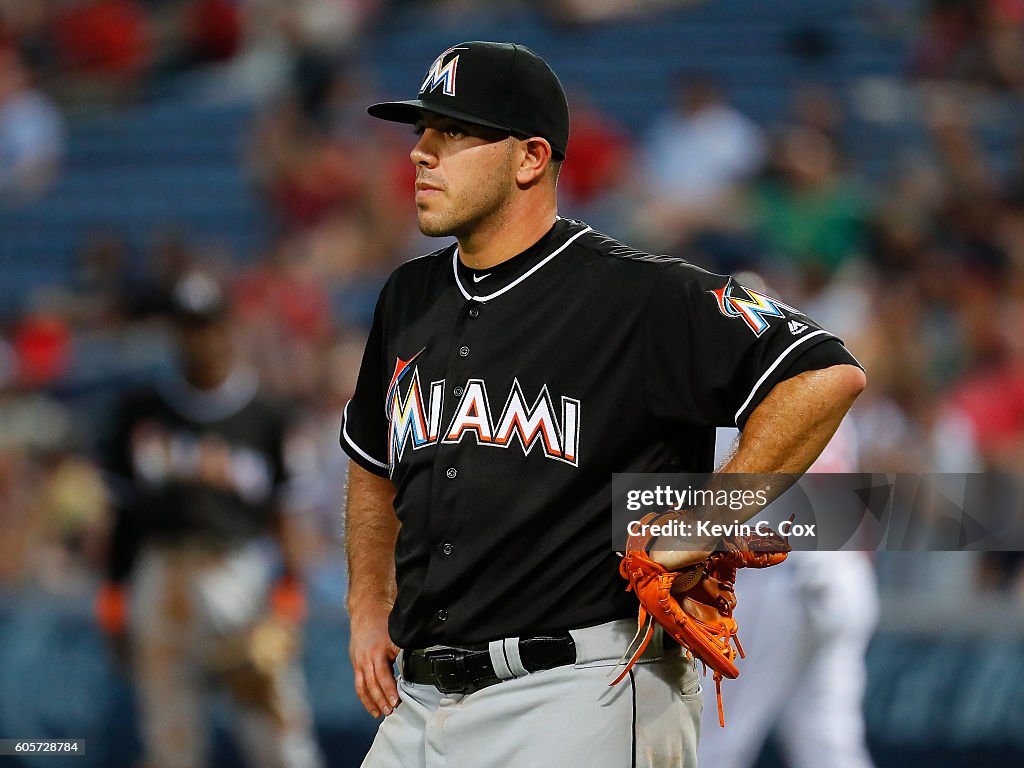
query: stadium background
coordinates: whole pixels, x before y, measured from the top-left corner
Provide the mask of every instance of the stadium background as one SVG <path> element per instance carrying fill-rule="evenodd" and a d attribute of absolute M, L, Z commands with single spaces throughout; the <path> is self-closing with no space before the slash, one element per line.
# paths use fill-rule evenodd
<path fill-rule="evenodd" d="M 361 0 L 0 0 L 0 737 L 86 738 L 86 758 L 21 760 L 23 765 L 128 766 L 137 744 L 127 682 L 112 667 L 90 615 L 108 519 L 96 454 L 116 394 L 172 365 L 163 321 L 169 284 L 191 265 L 214 271 L 232 287 L 245 346 L 271 390 L 295 403 L 303 413 L 292 507 L 304 526 L 312 610 L 305 660 L 319 735 L 333 767 L 356 765 L 375 728 L 354 697 L 348 660 L 341 539 L 343 466 L 336 435 L 377 290 L 390 267 L 431 247 L 414 229 L 407 130 L 368 120 L 362 109 L 376 97 L 409 96 L 428 60 L 459 39 L 515 39 L 548 58 L 569 89 L 575 123 L 561 190 L 561 210 L 644 247 L 685 254 L 709 268 L 757 270 L 780 293 L 841 334 L 870 371 L 870 385 L 854 413 L 863 470 L 908 472 L 1024 469 L 1024 145 L 1020 118 L 1024 85 L 1024 4 L 1016 0 L 742 0 L 512 3 Z M 868 734 L 877 765 L 986 765 L 1024 760 L 1024 580 L 1014 555 L 881 554 L 876 558 L 884 601 L 879 632 L 869 651 Z M 679 104 L 681 88 L 717 83 L 721 124 L 738 161 L 683 180 L 671 170 L 694 146 Z M 234 765 L 232 745 L 219 734 L 217 766 Z"/>

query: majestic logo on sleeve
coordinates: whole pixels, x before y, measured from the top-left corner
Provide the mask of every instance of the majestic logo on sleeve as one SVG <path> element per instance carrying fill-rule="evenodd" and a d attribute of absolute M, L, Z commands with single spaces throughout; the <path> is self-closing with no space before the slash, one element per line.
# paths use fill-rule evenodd
<path fill-rule="evenodd" d="M 461 49 L 451 48 L 444 52 L 434 61 L 421 86 L 419 93 L 432 92 L 442 85 L 442 92 L 446 95 L 454 97 L 456 93 L 455 89 L 459 55 L 453 56 L 447 63 L 443 63 L 445 56 L 455 50 Z"/>
<path fill-rule="evenodd" d="M 409 446 L 414 450 L 439 443 L 456 444 L 471 434 L 477 445 L 504 448 L 517 444 L 526 456 L 536 448 L 547 458 L 577 466 L 581 407 L 580 400 L 562 396 L 558 406 L 545 385 L 532 400 L 525 395 L 518 379 L 513 380 L 511 388 L 499 412 L 493 411 L 486 383 L 483 379 L 469 379 L 464 386 L 453 389 L 459 397 L 452 415 L 444 419 L 445 380 L 432 382 L 426 392 L 421 383 L 418 368 L 411 365 L 419 353 L 408 361 L 398 359 L 387 395 L 386 408 L 389 421 L 389 464 L 393 469 Z"/>
<path fill-rule="evenodd" d="M 740 317 L 757 337 L 761 336 L 769 327 L 768 318 L 781 318 L 785 316 L 782 310 L 797 314 L 803 314 L 797 310 L 771 297 L 748 288 L 737 285 L 730 279 L 724 287 L 709 292 L 716 298 L 720 312 L 727 317 Z M 745 299 L 740 293 L 746 294 Z"/>

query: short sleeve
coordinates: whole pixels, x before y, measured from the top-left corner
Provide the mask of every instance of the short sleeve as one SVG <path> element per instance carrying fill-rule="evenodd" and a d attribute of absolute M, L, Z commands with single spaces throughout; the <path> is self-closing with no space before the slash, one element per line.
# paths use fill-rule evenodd
<path fill-rule="evenodd" d="M 822 369 L 837 365 L 852 365 L 864 369 L 860 363 L 837 338 L 831 338 L 806 350 L 787 363 L 784 370 L 777 378 L 775 383 L 788 379 L 809 371 Z"/>
<path fill-rule="evenodd" d="M 666 265 L 663 273 L 652 289 L 645 330 L 646 395 L 654 416 L 687 424 L 711 427 L 734 426 L 742 429 L 751 412 L 778 381 L 786 377 L 792 363 L 807 351 L 824 342 L 838 340 L 801 311 L 770 296 L 744 287 L 731 277 L 710 273 L 683 262 Z"/>
<path fill-rule="evenodd" d="M 340 441 L 342 447 L 351 459 L 368 471 L 379 476 L 389 477 L 390 469 L 387 459 L 387 444 L 388 426 L 385 412 L 382 388 L 385 332 L 383 327 L 385 296 L 387 289 L 386 285 L 378 300 L 370 333 L 365 347 L 354 394 L 345 407 L 342 421 Z"/>

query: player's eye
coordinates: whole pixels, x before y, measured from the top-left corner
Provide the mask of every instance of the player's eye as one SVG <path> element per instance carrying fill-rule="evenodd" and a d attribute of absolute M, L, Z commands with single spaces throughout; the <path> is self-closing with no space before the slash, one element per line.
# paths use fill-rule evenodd
<path fill-rule="evenodd" d="M 462 139 L 465 135 L 465 132 L 460 127 L 452 125 L 446 128 L 444 132 L 449 139 L 458 140 Z"/>
<path fill-rule="evenodd" d="M 421 124 L 416 124 L 414 127 L 414 133 L 417 137 L 421 137 L 425 130 L 425 126 Z"/>

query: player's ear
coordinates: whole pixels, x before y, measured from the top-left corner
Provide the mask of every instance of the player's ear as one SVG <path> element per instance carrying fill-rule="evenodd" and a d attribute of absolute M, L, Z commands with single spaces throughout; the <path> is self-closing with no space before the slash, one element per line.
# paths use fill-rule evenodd
<path fill-rule="evenodd" d="M 519 163 L 516 172 L 516 180 L 519 185 L 525 187 L 533 184 L 543 177 L 548 166 L 552 160 L 552 150 L 548 141 L 539 137 L 532 137 L 520 141 Z"/>

